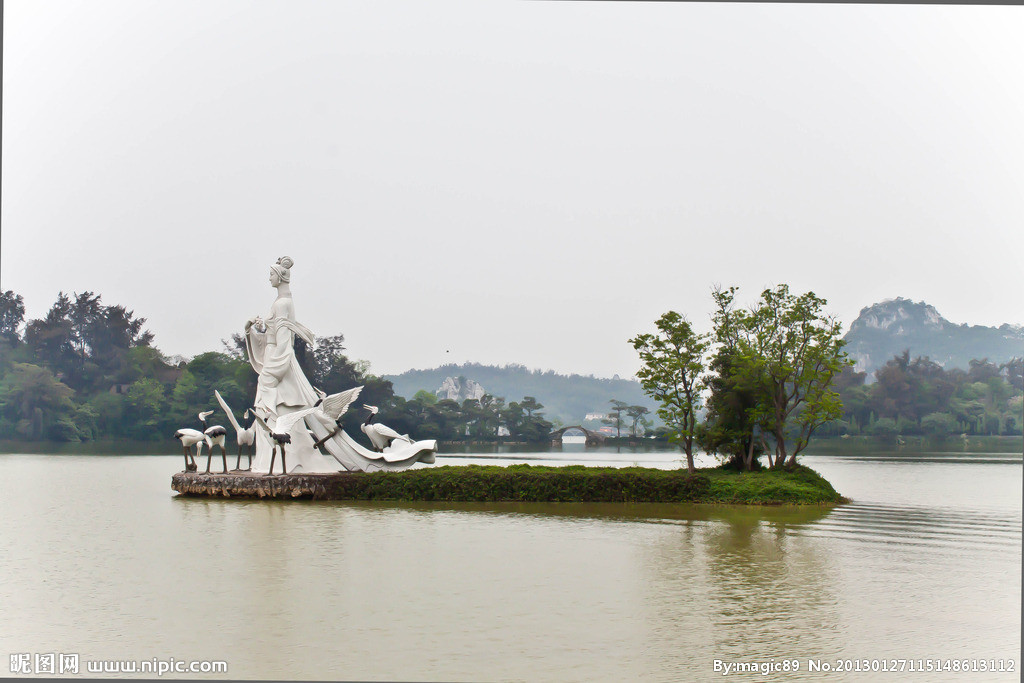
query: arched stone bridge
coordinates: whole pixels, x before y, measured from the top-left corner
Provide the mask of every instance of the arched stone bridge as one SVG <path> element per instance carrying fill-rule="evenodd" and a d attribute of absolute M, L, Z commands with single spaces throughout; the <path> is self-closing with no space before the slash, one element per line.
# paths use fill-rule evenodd
<path fill-rule="evenodd" d="M 561 443 L 565 432 L 572 430 L 578 430 L 583 432 L 586 438 L 586 446 L 594 446 L 603 444 L 606 437 L 600 433 L 591 431 L 579 425 L 565 427 L 555 431 L 550 434 L 550 440 L 554 443 Z"/>

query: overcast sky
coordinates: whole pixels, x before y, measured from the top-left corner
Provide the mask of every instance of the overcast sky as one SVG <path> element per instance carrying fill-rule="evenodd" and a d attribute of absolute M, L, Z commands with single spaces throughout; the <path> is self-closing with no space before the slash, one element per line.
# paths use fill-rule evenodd
<path fill-rule="evenodd" d="M 633 376 L 638 362 L 627 340 L 672 307 L 707 328 L 714 283 L 739 285 L 743 304 L 777 282 L 818 293 L 848 326 L 862 307 L 896 295 L 928 301 L 954 323 L 1024 323 L 1020 292 L 1024 289 L 1024 11 L 1019 7 L 520 2 L 8 1 L 4 15 L 1 287 L 24 295 L 29 318 L 42 316 L 60 291 L 92 290 L 145 316 L 163 353 L 191 355 L 211 349 L 272 303 L 268 266 L 284 253 L 293 257 L 292 286 L 298 319 L 320 335 L 344 333 L 350 353 L 384 374 L 466 360 L 610 376 Z"/>

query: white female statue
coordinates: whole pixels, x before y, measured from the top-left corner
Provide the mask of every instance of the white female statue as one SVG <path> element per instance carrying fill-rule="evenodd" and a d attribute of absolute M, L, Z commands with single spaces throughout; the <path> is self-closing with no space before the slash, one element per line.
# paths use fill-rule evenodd
<path fill-rule="evenodd" d="M 265 320 L 257 316 L 247 322 L 245 328 L 246 347 L 251 365 L 259 375 L 254 407 L 269 413 L 267 421 L 272 427 L 281 416 L 314 406 L 318 398 L 296 359 L 293 345 L 296 334 L 312 347 L 315 338 L 310 330 L 296 321 L 290 285 L 290 268 L 295 264 L 290 257 L 284 256 L 272 265 L 269 278 L 271 286 L 277 289 L 277 297 L 273 303 L 269 317 Z M 301 419 L 290 430 L 291 440 L 286 449 L 288 473 L 336 472 L 341 468 L 336 460 L 327 458 L 314 448 L 314 443 Z M 269 472 L 274 444 L 266 430 L 256 429 L 256 455 L 252 462 L 251 472 Z M 276 472 L 281 460 L 279 456 L 275 463 Z"/>

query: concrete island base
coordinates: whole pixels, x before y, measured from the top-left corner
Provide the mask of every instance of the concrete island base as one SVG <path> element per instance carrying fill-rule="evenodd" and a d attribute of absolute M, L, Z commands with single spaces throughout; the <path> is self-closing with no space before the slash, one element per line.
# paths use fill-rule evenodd
<path fill-rule="evenodd" d="M 180 472 L 172 475 L 171 488 L 182 496 L 196 496 L 293 499 L 301 498 L 319 500 L 329 499 L 328 491 L 334 489 L 329 484 L 340 477 L 355 476 L 347 472 L 322 474 L 285 474 L 265 475 L 236 470 L 225 473 L 212 473 Z"/>

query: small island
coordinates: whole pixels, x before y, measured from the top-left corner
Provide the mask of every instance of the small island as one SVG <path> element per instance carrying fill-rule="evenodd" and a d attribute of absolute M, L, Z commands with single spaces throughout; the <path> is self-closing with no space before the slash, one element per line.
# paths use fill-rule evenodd
<path fill-rule="evenodd" d="M 750 504 L 768 505 L 831 504 L 847 502 L 819 473 L 803 466 L 746 472 L 724 467 L 699 469 L 692 473 L 684 469 L 672 470 L 639 467 L 535 466 L 525 464 L 506 466 L 469 465 L 432 467 L 394 472 L 268 475 L 239 471 L 230 474 L 181 472 L 172 477 L 172 488 L 183 496 L 288 499 L 468 502 L 620 502 Z"/>
<path fill-rule="evenodd" d="M 291 336 L 290 308 L 271 315 L 271 321 L 285 321 L 282 340 L 273 346 L 285 360 L 259 363 L 258 338 L 247 343 L 261 382 L 253 408 L 278 417 L 273 430 L 257 415 L 264 447 L 248 471 L 229 472 L 224 458 L 222 474 L 206 471 L 200 474 L 186 452 L 186 470 L 172 477 L 172 488 L 181 495 L 290 499 L 476 502 L 583 502 L 761 504 L 833 504 L 845 501 L 825 479 L 796 461 L 817 428 L 841 415 L 841 404 L 831 382 L 850 362 L 842 350 L 839 322 L 821 312 L 825 302 L 810 292 L 796 297 L 784 285 L 762 292 L 761 302 L 746 310 L 734 306 L 735 287 L 713 293 L 717 310 L 714 334 L 697 334 L 685 317 L 671 310 L 656 321 L 657 333 L 641 334 L 630 340 L 643 364 L 637 374 L 645 391 L 660 403 L 658 414 L 685 458 L 685 469 L 667 470 L 640 467 L 481 465 L 412 468 L 417 461 L 433 464 L 436 442 L 418 442 L 378 423 L 375 428 L 388 437 L 377 442 L 368 428 L 378 409 L 367 405 L 372 414 L 362 426 L 378 452 L 363 450 L 341 430 L 340 414 L 330 413 L 344 442 L 327 449 L 341 467 L 327 462 L 315 447 L 332 443 L 315 419 L 320 404 L 294 357 Z M 284 257 L 272 269 L 270 281 L 287 303 L 290 260 Z M 696 445 L 726 461 L 721 467 L 696 469 L 694 456 Z M 322 395 L 320 413 L 347 394 L 342 413 L 362 386 L 331 396 Z M 297 398 L 283 400 L 275 370 L 305 391 L 296 391 Z M 284 456 L 306 441 L 305 458 L 291 469 L 284 468 Z M 409 457 L 391 452 L 400 440 L 409 442 Z M 704 421 L 697 420 L 706 389 L 710 394 Z M 281 450 L 282 474 L 274 475 L 274 452 Z M 245 334 L 252 336 L 261 320 L 249 321 Z M 303 425 L 303 418 L 320 440 L 314 444 Z M 768 470 L 758 461 L 767 454 Z M 346 457 L 358 448 L 359 458 Z"/>

